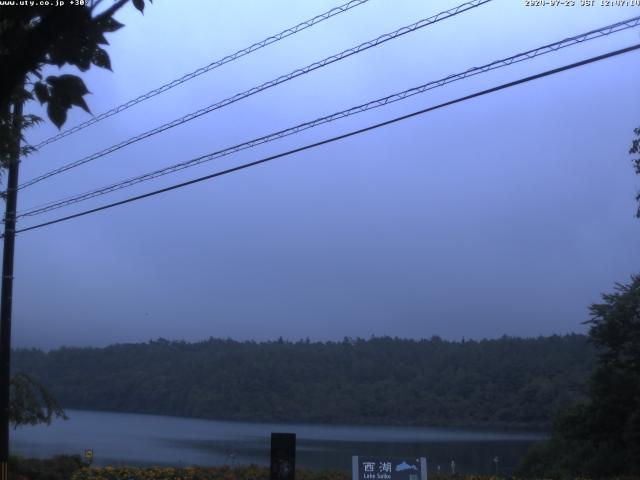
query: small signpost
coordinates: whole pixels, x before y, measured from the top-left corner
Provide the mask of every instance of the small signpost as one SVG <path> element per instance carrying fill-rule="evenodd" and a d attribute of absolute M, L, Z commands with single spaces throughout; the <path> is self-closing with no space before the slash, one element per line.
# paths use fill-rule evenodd
<path fill-rule="evenodd" d="M 91 464 L 93 459 L 93 449 L 85 449 L 83 453 L 83 456 L 85 460 L 88 464 Z"/>
<path fill-rule="evenodd" d="M 427 480 L 427 462 L 425 457 L 416 458 L 414 457 L 390 458 L 384 457 L 366 457 L 352 456 L 352 480 Z"/>

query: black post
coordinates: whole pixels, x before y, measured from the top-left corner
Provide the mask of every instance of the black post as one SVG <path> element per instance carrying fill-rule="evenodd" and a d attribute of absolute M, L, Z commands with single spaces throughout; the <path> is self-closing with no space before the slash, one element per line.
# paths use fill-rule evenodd
<path fill-rule="evenodd" d="M 292 433 L 271 433 L 271 453 L 270 480 L 295 480 L 295 467 L 296 445 L 296 435 Z"/>
<path fill-rule="evenodd" d="M 18 101 L 14 104 L 13 115 L 11 119 L 11 133 L 12 137 L 6 198 L 4 242 L 2 276 L 0 316 L 0 471 L 0 480 L 8 480 L 9 431 L 10 387 L 11 326 L 13 279 L 15 232 L 20 143 L 22 108 L 22 102 Z"/>

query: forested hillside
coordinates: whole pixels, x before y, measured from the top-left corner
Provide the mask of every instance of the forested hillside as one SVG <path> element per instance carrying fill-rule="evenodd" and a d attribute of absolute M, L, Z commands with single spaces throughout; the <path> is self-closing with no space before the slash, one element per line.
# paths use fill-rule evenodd
<path fill-rule="evenodd" d="M 303 341 L 293 343 L 281 341 L 261 343 L 213 339 L 197 343 L 171 342 L 162 339 L 141 344 L 118 344 L 103 348 L 63 348 L 49 352 L 37 350 L 15 350 L 13 358 L 13 370 L 27 372 L 49 387 L 65 408 L 86 409 L 242 420 L 431 425 L 547 427 L 557 411 L 583 398 L 586 391 L 586 381 L 594 362 L 594 350 L 583 335 L 568 335 L 525 339 L 506 337 L 494 340 L 451 342 L 435 338 L 419 341 L 388 338 L 354 339 L 326 343 Z"/>

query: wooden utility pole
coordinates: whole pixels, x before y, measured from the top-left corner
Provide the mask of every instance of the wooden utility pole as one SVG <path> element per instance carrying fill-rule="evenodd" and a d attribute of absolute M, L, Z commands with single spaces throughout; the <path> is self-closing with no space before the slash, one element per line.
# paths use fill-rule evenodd
<path fill-rule="evenodd" d="M 10 370 L 11 348 L 11 327 L 15 233 L 17 202 L 17 194 L 20 154 L 20 147 L 22 116 L 22 101 L 18 100 L 13 104 L 13 114 L 8 116 L 10 120 L 11 138 L 9 144 L 10 152 L 10 159 L 8 167 L 8 179 L 6 195 L 6 201 L 2 275 L 0 318 L 0 480 L 8 480 L 9 431 L 10 415 Z"/>

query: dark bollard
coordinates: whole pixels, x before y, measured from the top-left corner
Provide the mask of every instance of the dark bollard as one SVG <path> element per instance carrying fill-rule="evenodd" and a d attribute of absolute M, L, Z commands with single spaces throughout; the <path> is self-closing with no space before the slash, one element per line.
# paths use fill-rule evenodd
<path fill-rule="evenodd" d="M 292 433 L 271 433 L 271 457 L 270 480 L 295 480 L 295 463 L 296 441 L 296 435 Z"/>

